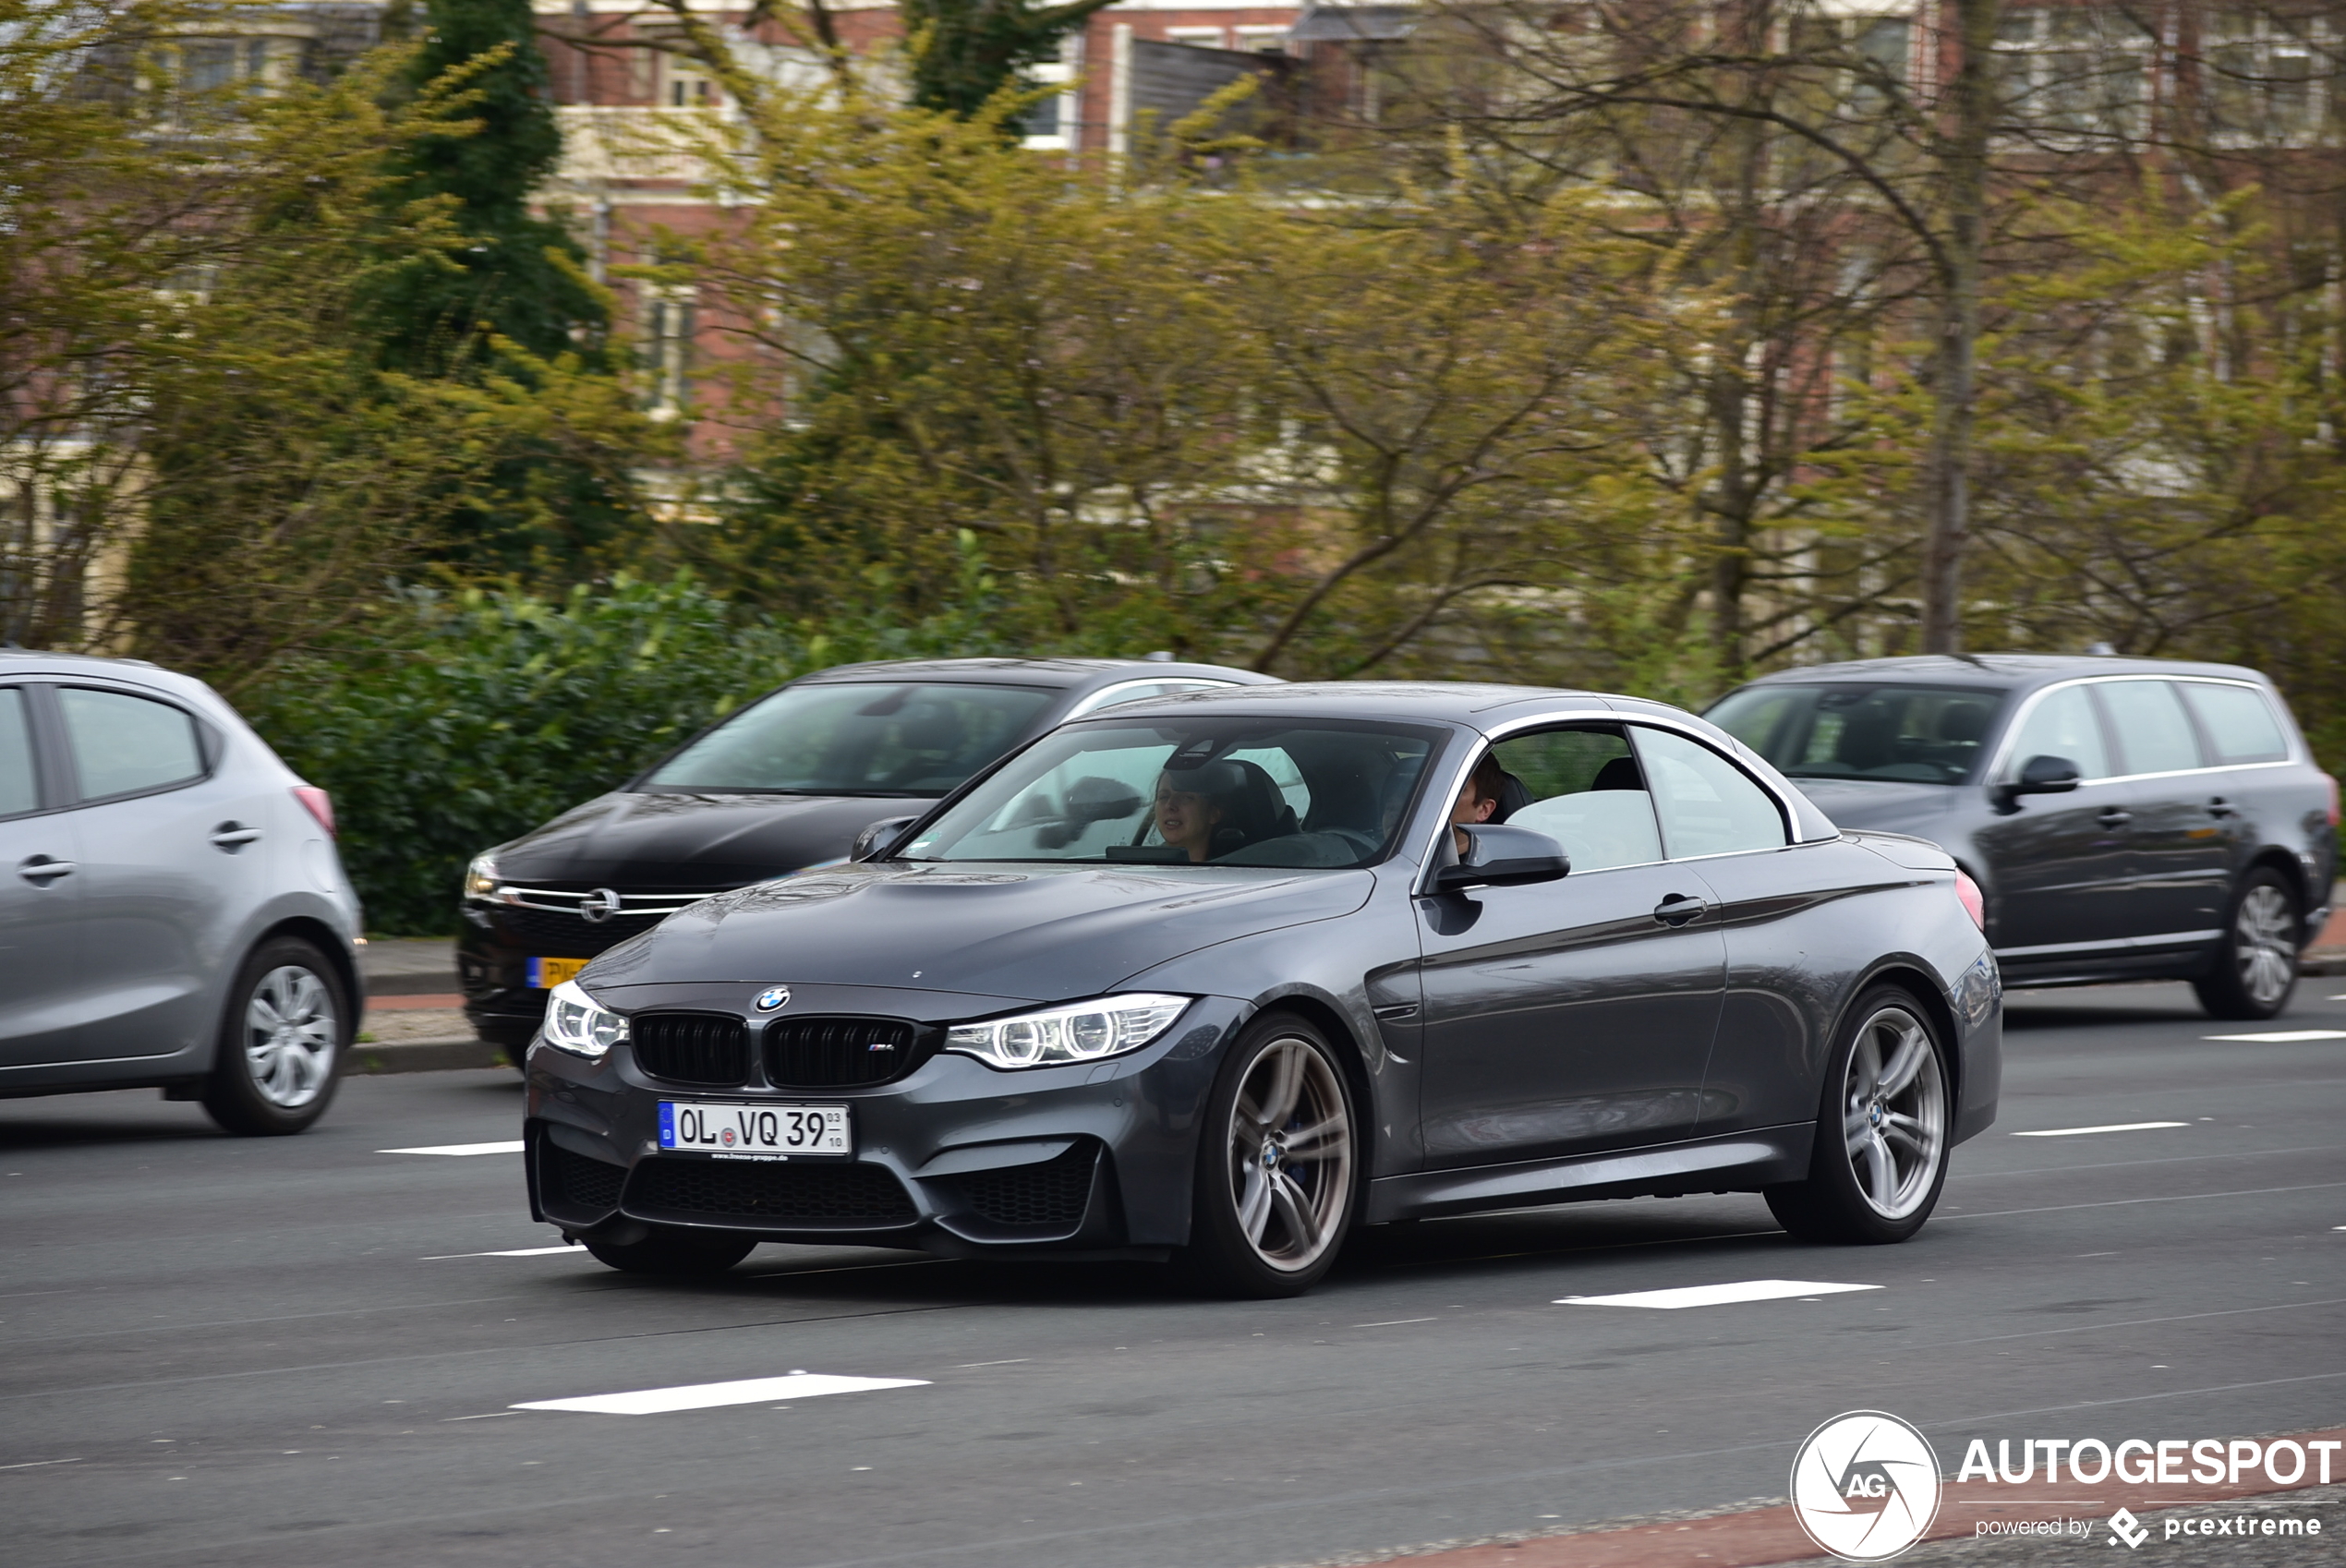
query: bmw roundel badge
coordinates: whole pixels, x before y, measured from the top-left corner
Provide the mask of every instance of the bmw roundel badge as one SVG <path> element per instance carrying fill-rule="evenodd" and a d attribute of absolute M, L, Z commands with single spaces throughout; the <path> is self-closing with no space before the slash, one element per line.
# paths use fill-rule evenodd
<path fill-rule="evenodd" d="M 789 1002 L 792 994 L 788 986 L 777 985 L 761 992 L 755 999 L 755 1007 L 761 1012 L 769 1012 L 780 1009 Z"/>

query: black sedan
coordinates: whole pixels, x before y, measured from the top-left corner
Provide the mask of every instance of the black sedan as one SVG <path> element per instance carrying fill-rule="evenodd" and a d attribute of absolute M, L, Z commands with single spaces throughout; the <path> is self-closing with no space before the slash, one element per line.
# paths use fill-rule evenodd
<path fill-rule="evenodd" d="M 1307 1289 L 1357 1224 L 1578 1200 L 1757 1189 L 1789 1229 L 1821 1241 L 1893 1242 L 1914 1234 L 1935 1206 L 1952 1148 L 1992 1121 L 1999 1091 L 2001 989 L 1973 891 L 1943 851 L 1904 836 L 1843 833 L 1745 746 L 1680 710 L 1631 699 L 1508 687 L 1361 684 L 1272 686 L 1158 700 L 1061 727 L 904 826 L 883 829 L 857 862 L 712 896 L 605 954 L 555 993 L 528 1061 L 527 1165 L 533 1211 L 623 1270 L 691 1272 L 728 1269 L 761 1240 L 915 1246 L 944 1253 L 1169 1260 L 1217 1289 L 1267 1297 Z"/>
<path fill-rule="evenodd" d="M 729 716 L 628 782 L 474 860 L 465 881 L 458 962 L 467 1019 L 480 1036 L 517 1055 L 536 1031 L 550 991 L 596 955 L 706 895 L 847 857 L 855 835 L 877 817 L 919 813 L 997 758 L 1071 717 L 1174 693 L 1272 681 L 1272 677 L 1222 666 L 1179 663 L 1158 654 L 1146 659 L 989 658 L 888 661 L 831 668 L 792 681 Z"/>
<path fill-rule="evenodd" d="M 2282 1012 L 2296 983 L 2299 955 L 2324 928 L 2337 867 L 2338 784 L 2319 770 L 2281 695 L 2259 672 L 2238 666 L 2101 657 L 1993 654 L 1854 661 L 1770 675 L 1723 697 L 1707 716 L 1769 758 L 1843 826 L 1911 833 L 1944 846 L 1984 888 L 1989 934 L 2008 983 L 2015 987 L 2152 979 L 2188 979 L 2212 1016 L 2261 1020 Z"/>

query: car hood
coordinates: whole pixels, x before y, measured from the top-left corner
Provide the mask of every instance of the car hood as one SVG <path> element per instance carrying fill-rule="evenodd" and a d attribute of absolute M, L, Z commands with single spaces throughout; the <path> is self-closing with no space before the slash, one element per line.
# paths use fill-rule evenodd
<path fill-rule="evenodd" d="M 1791 781 L 1839 827 L 1915 832 L 1931 838 L 1919 825 L 1934 823 L 1953 808 L 1960 791 L 1958 787 L 1883 780 L 1796 778 Z"/>
<path fill-rule="evenodd" d="M 973 993 L 1022 1000 L 1051 1001 L 1103 995 L 1129 976 L 1204 947 L 1349 913 L 1364 904 L 1374 884 L 1370 871 L 1284 871 L 1231 867 L 1191 872 L 1135 866 L 1019 866 L 886 862 L 811 872 L 707 898 L 597 959 L 582 980 L 592 991 L 680 983 L 803 983 Z"/>
<path fill-rule="evenodd" d="M 495 850 L 500 878 L 510 883 L 580 882 L 625 889 L 692 890 L 736 887 L 844 857 L 859 830 L 876 821 L 924 812 L 935 802 L 931 799 L 615 791 L 592 800 Z"/>

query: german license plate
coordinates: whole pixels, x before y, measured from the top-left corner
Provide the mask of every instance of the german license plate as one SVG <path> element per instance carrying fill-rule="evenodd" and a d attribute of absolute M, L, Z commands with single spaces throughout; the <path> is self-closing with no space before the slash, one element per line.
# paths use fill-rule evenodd
<path fill-rule="evenodd" d="M 526 960 L 528 985 L 538 989 L 550 989 L 574 978 L 591 960 L 586 959 L 532 957 Z"/>
<path fill-rule="evenodd" d="M 659 1147 L 668 1150 L 767 1158 L 809 1155 L 846 1156 L 853 1153 L 849 1106 L 841 1104 L 767 1106 L 662 1100 L 659 1104 Z"/>

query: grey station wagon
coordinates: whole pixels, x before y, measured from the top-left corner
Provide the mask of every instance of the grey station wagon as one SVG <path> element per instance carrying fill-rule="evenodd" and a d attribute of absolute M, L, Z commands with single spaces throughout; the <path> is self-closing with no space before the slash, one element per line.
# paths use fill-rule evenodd
<path fill-rule="evenodd" d="M 1713 706 L 1706 716 L 1774 763 L 1842 826 L 1908 832 L 1943 846 L 1984 890 L 1989 935 L 2009 986 L 2055 985 L 2137 979 L 2188 979 L 2216 1018 L 2269 1019 L 2288 1005 L 2301 953 L 2327 921 L 2337 859 L 2338 783 L 2318 769 L 2281 696 L 2258 671 L 2227 665 L 2091 657 L 1989 655 L 1855 661 L 1784 672 L 1743 686 Z"/>

